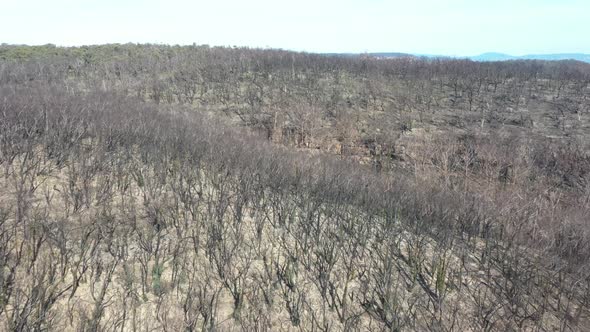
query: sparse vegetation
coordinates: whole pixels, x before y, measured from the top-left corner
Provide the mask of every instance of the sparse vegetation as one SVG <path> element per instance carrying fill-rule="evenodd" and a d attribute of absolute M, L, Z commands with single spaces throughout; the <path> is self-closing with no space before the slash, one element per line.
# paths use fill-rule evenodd
<path fill-rule="evenodd" d="M 590 153 L 590 66 L 584 63 L 527 61 L 480 63 L 465 60 L 385 59 L 324 56 L 273 50 L 145 45 L 114 45 L 74 48 L 0 46 L 0 330 L 135 330 L 293 330 L 582 331 L 590 329 Z"/>

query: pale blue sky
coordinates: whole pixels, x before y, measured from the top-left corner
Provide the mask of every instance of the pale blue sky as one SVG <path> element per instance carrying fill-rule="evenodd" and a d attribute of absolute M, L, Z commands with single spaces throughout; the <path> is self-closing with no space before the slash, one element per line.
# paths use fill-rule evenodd
<path fill-rule="evenodd" d="M 503 52 L 518 55 L 529 53 L 562 53 L 571 52 L 590 53 L 590 0 L 416 0 L 412 1 L 358 0 L 310 0 L 288 1 L 257 0 L 251 1 L 125 0 L 0 0 L 0 43 L 74 45 L 129 42 L 146 43 L 231 45 L 280 48 L 299 51 L 322 52 L 376 52 L 383 51 L 454 55 L 473 55 L 488 51 Z"/>

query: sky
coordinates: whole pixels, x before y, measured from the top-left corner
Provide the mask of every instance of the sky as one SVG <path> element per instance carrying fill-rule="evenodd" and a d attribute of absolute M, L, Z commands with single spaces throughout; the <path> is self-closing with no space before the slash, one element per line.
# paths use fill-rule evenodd
<path fill-rule="evenodd" d="M 50 43 L 62 46 L 116 43 L 204 44 L 226 46 L 245 46 L 313 52 L 398 52 L 460 56 L 476 55 L 485 52 L 500 52 L 515 55 L 550 53 L 590 53 L 590 0 L 339 0 L 306 0 L 292 1 L 270 0 L 218 0 L 214 1 L 184 0 L 0 0 L 0 43 L 37 45 Z"/>

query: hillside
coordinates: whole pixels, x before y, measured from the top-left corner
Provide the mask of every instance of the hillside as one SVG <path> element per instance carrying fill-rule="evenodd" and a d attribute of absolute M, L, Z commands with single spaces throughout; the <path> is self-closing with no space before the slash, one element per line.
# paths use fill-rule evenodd
<path fill-rule="evenodd" d="M 590 65 L 574 61 L 556 62 L 538 61 L 480 62 L 452 59 L 346 57 L 245 48 L 116 44 L 75 48 L 0 46 L 0 255 L 0 329 L 79 331 L 225 330 L 514 331 L 585 331 L 590 325 Z"/>

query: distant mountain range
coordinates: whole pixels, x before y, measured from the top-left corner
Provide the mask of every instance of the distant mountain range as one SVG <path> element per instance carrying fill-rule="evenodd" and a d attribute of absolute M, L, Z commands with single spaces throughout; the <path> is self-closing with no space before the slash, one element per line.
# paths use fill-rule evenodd
<path fill-rule="evenodd" d="M 575 60 L 590 63 L 590 54 L 574 53 L 542 54 L 532 54 L 519 56 L 515 56 L 502 53 L 490 52 L 474 56 L 452 56 L 423 54 L 414 54 L 394 52 L 378 52 L 374 53 L 365 53 L 361 54 L 355 53 L 331 53 L 330 55 L 352 56 L 365 55 L 384 58 L 407 57 L 412 56 L 434 58 L 459 58 L 457 59 L 466 58 L 475 61 L 498 61 L 521 60 L 544 60 L 548 61 L 569 60 Z"/>
<path fill-rule="evenodd" d="M 590 63 L 590 54 L 572 53 L 546 54 L 532 54 L 520 56 L 514 56 L 506 54 L 500 53 L 491 53 L 485 53 L 477 56 L 469 57 L 471 59 L 475 61 L 495 61 L 518 60 L 524 59 L 545 60 L 553 61 L 556 60 L 575 60 Z"/>

